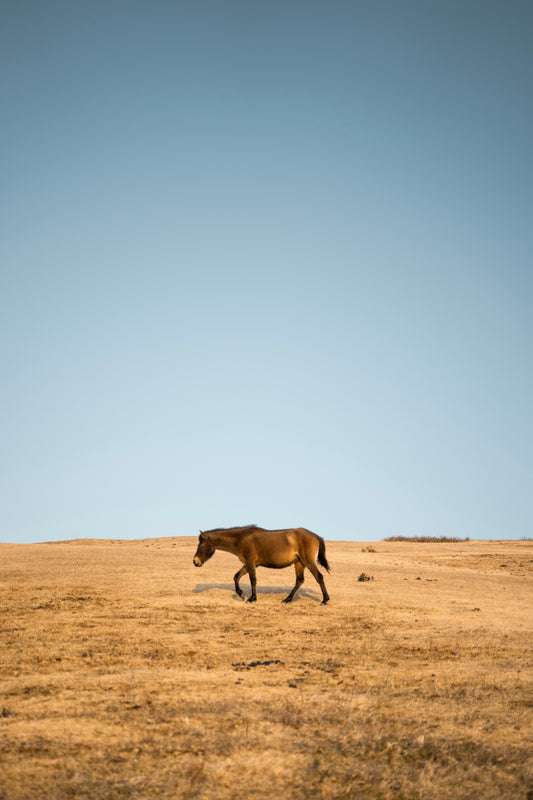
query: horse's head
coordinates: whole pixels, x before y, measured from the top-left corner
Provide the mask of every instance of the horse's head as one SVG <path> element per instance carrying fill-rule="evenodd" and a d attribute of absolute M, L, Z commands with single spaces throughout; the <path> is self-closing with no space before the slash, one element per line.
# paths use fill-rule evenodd
<path fill-rule="evenodd" d="M 195 566 L 200 567 L 210 558 L 212 557 L 216 549 L 209 540 L 208 534 L 201 532 L 200 531 L 198 548 L 194 557 L 193 562 Z"/>

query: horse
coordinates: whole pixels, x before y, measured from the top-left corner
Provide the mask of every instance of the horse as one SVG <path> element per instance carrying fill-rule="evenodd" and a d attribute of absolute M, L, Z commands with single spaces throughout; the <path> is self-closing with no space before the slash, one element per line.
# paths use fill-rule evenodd
<path fill-rule="evenodd" d="M 235 589 L 238 596 L 245 599 L 239 584 L 240 578 L 248 572 L 252 591 L 247 602 L 256 602 L 256 567 L 260 566 L 277 569 L 294 565 L 296 574 L 296 585 L 282 602 L 290 603 L 298 589 L 304 583 L 304 571 L 307 567 L 320 586 L 323 598 L 322 605 L 330 600 L 322 574 L 317 567 L 317 561 L 330 573 L 330 567 L 326 558 L 324 539 L 305 528 L 298 528 L 275 530 L 267 530 L 255 525 L 241 527 L 219 528 L 207 531 L 200 531 L 198 547 L 192 563 L 197 567 L 201 567 L 218 549 L 235 554 L 244 565 L 234 576 Z"/>

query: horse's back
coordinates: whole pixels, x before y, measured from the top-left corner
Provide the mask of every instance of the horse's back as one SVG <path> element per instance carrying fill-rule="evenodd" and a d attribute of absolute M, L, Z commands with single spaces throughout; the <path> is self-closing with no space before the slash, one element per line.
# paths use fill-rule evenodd
<path fill-rule="evenodd" d="M 295 550 L 295 538 L 291 535 L 293 531 L 285 530 L 268 530 L 263 529 L 252 531 L 243 538 L 243 545 L 254 549 L 259 559 L 270 561 L 275 564 L 277 560 L 286 560 Z"/>
<path fill-rule="evenodd" d="M 287 566 L 299 560 L 305 555 L 315 558 L 320 539 L 317 535 L 304 528 L 286 529 L 272 530 L 258 529 L 245 534 L 241 541 L 244 555 L 253 555 L 254 559 L 258 565 L 267 566 Z"/>

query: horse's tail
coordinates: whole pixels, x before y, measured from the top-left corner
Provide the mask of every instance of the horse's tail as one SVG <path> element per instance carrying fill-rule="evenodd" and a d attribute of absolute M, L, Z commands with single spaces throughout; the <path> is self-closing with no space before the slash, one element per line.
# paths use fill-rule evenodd
<path fill-rule="evenodd" d="M 319 537 L 319 545 L 318 560 L 319 564 L 323 566 L 329 573 L 330 571 L 330 567 L 326 557 L 325 547 L 325 543 L 323 538 Z"/>

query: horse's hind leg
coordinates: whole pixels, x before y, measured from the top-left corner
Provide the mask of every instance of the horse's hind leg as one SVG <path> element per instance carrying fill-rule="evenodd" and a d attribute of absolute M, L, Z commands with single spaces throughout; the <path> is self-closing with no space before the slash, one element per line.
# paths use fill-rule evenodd
<path fill-rule="evenodd" d="M 323 598 L 322 604 L 327 604 L 330 598 L 326 588 L 325 583 L 323 576 L 317 567 L 314 561 L 308 561 L 306 565 L 314 577 L 317 581 L 320 587 L 322 592 Z"/>
<path fill-rule="evenodd" d="M 303 564 L 299 561 L 294 563 L 296 574 L 296 582 L 294 587 L 290 593 L 282 602 L 285 603 L 290 603 L 292 600 L 296 592 L 303 583 L 304 581 L 304 568 Z"/>
<path fill-rule="evenodd" d="M 239 581 L 242 576 L 245 575 L 248 570 L 245 564 L 234 576 L 235 590 L 238 596 L 242 598 L 243 594 L 241 587 L 240 589 Z"/>
<path fill-rule="evenodd" d="M 257 601 L 256 590 L 256 574 L 255 565 L 251 563 L 248 563 L 245 568 L 248 572 L 250 580 L 251 586 L 251 594 L 247 602 L 253 602 Z"/>

